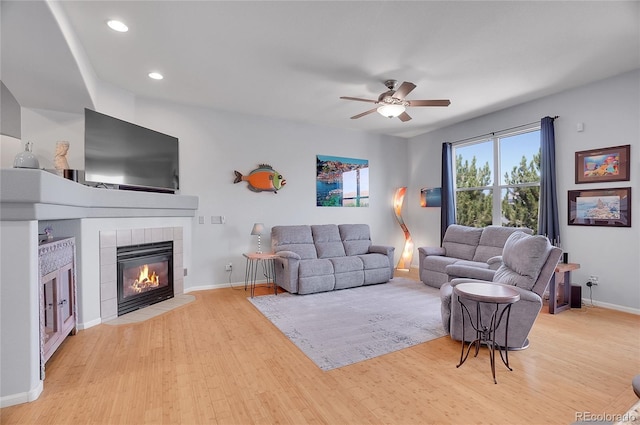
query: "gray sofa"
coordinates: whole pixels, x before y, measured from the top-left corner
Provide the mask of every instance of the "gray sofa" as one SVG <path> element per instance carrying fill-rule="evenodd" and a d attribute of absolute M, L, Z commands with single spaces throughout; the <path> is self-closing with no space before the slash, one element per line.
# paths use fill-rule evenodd
<path fill-rule="evenodd" d="M 507 239 L 512 233 L 520 231 L 529 235 L 533 234 L 532 229 L 495 226 L 490 226 L 478 228 L 454 224 L 447 228 L 441 247 L 422 247 L 418 248 L 419 258 L 419 275 L 422 282 L 430 286 L 438 288 L 452 279 L 461 277 L 485 280 L 492 280 L 495 272 L 502 263 L 500 256 Z"/>
<path fill-rule="evenodd" d="M 325 225 L 306 225 L 274 226 L 271 231 L 271 248 L 278 256 L 275 261 L 276 284 L 291 293 L 306 294 L 387 282 L 393 277 L 394 247 L 375 245 L 371 243 L 369 226 L 365 224 L 329 224 Z"/>

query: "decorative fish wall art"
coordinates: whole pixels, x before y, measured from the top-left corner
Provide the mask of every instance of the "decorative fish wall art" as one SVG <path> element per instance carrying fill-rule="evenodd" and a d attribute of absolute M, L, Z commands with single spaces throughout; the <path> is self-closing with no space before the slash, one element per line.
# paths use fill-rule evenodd
<path fill-rule="evenodd" d="M 276 194 L 286 183 L 286 181 L 280 173 L 275 170 L 268 164 L 259 164 L 258 168 L 251 171 L 248 175 L 244 175 L 238 171 L 234 171 L 235 175 L 234 183 L 238 183 L 242 181 L 247 181 L 249 190 L 256 192 L 270 191 Z"/>

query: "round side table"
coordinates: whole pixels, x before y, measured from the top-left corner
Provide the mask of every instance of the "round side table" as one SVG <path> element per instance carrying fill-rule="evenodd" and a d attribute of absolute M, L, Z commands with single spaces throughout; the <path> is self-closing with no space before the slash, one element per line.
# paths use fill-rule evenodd
<path fill-rule="evenodd" d="M 466 360 L 472 347 L 476 347 L 474 357 L 477 357 L 481 343 L 487 344 L 489 350 L 491 367 L 494 383 L 498 384 L 495 375 L 495 352 L 497 347 L 501 358 L 506 367 L 511 371 L 508 359 L 508 331 L 511 306 L 520 299 L 520 294 L 514 289 L 504 285 L 485 283 L 462 283 L 454 286 L 454 293 L 458 295 L 462 316 L 462 344 L 460 362 L 456 367 L 460 367 Z M 465 354 L 465 313 L 476 334 L 475 339 L 469 343 Z M 496 332 L 503 318 L 505 318 L 505 344 L 504 349 L 496 344 L 495 340 Z M 489 324 L 483 323 L 481 312 L 481 303 L 494 306 L 490 319 Z M 474 321 L 468 307 L 464 304 L 465 300 L 476 302 L 476 317 Z"/>

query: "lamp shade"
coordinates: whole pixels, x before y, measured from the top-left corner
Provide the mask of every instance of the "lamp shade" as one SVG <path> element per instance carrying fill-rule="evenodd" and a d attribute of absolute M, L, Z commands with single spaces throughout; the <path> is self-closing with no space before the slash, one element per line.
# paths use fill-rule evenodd
<path fill-rule="evenodd" d="M 384 116 L 389 118 L 393 118 L 398 116 L 402 114 L 406 109 L 404 105 L 398 104 L 383 104 L 377 108 L 377 112 Z"/>
<path fill-rule="evenodd" d="M 262 223 L 255 223 L 253 226 L 251 233 L 251 235 L 261 235 L 264 231 L 264 224 Z"/>

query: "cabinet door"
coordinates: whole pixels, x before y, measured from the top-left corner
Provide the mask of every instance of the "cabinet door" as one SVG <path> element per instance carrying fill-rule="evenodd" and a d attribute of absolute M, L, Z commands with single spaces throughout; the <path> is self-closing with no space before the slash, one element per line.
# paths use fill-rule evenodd
<path fill-rule="evenodd" d="M 44 378 L 44 365 L 68 335 L 75 332 L 75 275 L 74 271 L 75 263 L 75 247 L 73 238 L 67 238 L 39 245 L 39 266 L 42 274 L 40 278 L 41 304 L 41 375 Z"/>
<path fill-rule="evenodd" d="M 69 334 L 69 332 L 73 329 L 75 324 L 74 309 L 75 302 L 74 297 L 73 274 L 72 264 L 69 264 L 59 269 L 58 278 L 58 289 L 59 287 L 58 304 L 59 308 L 61 332 L 63 337 Z"/>
<path fill-rule="evenodd" d="M 44 329 L 43 340 L 44 346 L 43 348 L 45 359 L 48 359 L 52 351 L 52 348 L 60 336 L 60 326 L 58 302 L 59 297 L 58 294 L 58 272 L 54 271 L 42 277 L 43 293 L 43 306 L 41 306 L 44 312 Z"/>

